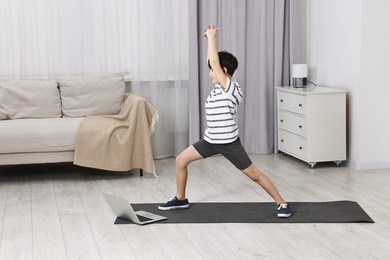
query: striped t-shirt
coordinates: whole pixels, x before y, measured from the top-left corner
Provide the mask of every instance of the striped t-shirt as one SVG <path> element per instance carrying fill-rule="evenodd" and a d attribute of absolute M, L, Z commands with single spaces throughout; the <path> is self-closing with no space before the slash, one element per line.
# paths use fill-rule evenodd
<path fill-rule="evenodd" d="M 220 144 L 233 143 L 238 137 L 239 129 L 234 119 L 237 109 L 237 107 L 242 99 L 243 95 L 241 89 L 237 83 L 228 78 L 226 85 L 226 91 L 220 84 L 215 84 L 214 89 L 210 93 L 205 103 L 207 125 L 207 129 L 205 131 L 204 138 L 208 143 Z"/>

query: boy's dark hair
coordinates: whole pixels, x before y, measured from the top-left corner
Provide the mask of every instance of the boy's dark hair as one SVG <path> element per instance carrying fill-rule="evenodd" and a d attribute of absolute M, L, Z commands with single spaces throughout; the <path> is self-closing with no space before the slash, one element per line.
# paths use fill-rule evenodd
<path fill-rule="evenodd" d="M 232 54 L 226 51 L 222 51 L 218 52 L 218 53 L 221 69 L 225 68 L 227 69 L 227 73 L 231 76 L 233 76 L 234 73 L 238 66 L 238 62 L 235 56 Z"/>

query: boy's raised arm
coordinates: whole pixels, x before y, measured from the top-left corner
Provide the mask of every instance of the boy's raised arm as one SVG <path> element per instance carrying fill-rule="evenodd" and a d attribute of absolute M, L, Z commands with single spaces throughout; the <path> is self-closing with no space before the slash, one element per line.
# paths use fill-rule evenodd
<path fill-rule="evenodd" d="M 219 59 L 218 55 L 217 44 L 216 38 L 219 30 L 219 28 L 212 26 L 209 25 L 207 29 L 205 29 L 204 34 L 205 37 L 207 37 L 208 44 L 207 53 L 207 61 L 210 65 L 211 69 L 214 73 L 214 76 L 218 78 L 217 79 L 221 86 L 225 89 L 226 89 L 227 76 L 226 68 L 221 68 Z"/>

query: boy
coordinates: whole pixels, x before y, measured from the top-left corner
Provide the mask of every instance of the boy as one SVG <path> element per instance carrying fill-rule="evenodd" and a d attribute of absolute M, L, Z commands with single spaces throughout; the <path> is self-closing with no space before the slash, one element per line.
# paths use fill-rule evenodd
<path fill-rule="evenodd" d="M 185 209 L 189 207 L 189 202 L 185 195 L 188 173 L 187 166 L 192 162 L 196 160 L 203 159 L 216 154 L 221 154 L 226 158 L 251 179 L 257 183 L 275 200 L 277 207 L 277 217 L 291 217 L 291 208 L 281 196 L 270 179 L 253 164 L 241 144 L 238 134 L 238 127 L 233 117 L 236 112 L 236 108 L 242 99 L 242 91 L 239 85 L 231 79 L 238 65 L 237 59 L 231 54 L 225 51 L 218 53 L 216 39 L 219 29 L 214 26 L 209 26 L 204 31 L 204 35 L 207 39 L 208 45 L 207 56 L 207 60 L 210 71 L 209 75 L 212 81 L 215 85 L 208 97 L 205 103 L 207 126 L 203 139 L 190 146 L 177 156 L 176 161 L 176 177 L 177 191 L 176 196 L 169 199 L 167 203 L 158 207 L 161 210 Z"/>

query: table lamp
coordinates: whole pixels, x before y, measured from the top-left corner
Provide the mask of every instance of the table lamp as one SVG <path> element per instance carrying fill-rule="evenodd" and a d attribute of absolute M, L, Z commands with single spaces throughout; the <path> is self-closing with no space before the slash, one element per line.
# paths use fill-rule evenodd
<path fill-rule="evenodd" d="M 306 87 L 307 85 L 307 64 L 292 64 L 292 75 L 293 87 Z"/>

